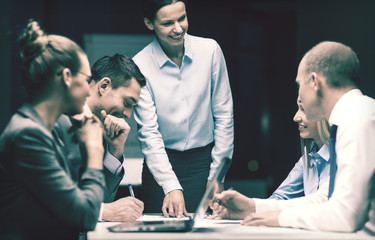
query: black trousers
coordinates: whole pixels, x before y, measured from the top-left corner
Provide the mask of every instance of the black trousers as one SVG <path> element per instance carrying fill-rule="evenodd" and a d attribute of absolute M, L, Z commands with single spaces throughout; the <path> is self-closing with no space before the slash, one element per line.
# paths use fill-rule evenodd
<path fill-rule="evenodd" d="M 185 202 L 185 207 L 189 213 L 194 213 L 205 191 L 208 177 L 210 169 L 210 165 L 212 161 L 211 154 L 213 143 L 209 144 L 209 145 L 184 151 L 179 151 L 168 149 L 166 151 L 173 169 L 183 189 L 183 193 Z M 144 213 L 162 213 L 162 206 L 165 195 L 162 188 L 157 183 L 148 168 L 145 160 L 144 162 L 142 176 L 142 200 L 144 203 Z"/>

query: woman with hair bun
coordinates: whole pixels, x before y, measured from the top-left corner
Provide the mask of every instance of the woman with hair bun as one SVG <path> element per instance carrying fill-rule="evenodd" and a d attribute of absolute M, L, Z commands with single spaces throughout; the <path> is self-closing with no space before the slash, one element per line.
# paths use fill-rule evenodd
<path fill-rule="evenodd" d="M 103 148 L 102 141 L 102 131 L 99 120 L 93 116 L 76 115 L 75 137 L 87 159 L 87 167 L 81 178 L 78 187 L 71 178 L 69 168 L 61 149 L 61 143 L 52 132 L 55 123 L 59 116 L 64 113 L 71 115 L 82 113 L 86 98 L 89 94 L 89 82 L 91 78 L 90 66 L 85 52 L 73 41 L 63 36 L 45 34 L 40 28 L 38 22 L 30 20 L 19 39 L 21 50 L 22 65 L 25 75 L 24 84 L 28 97 L 27 101 L 12 117 L 0 138 L 0 239 L 78 239 L 80 231 L 94 229 L 99 215 L 100 207 L 103 197 L 104 177 L 102 171 Z"/>

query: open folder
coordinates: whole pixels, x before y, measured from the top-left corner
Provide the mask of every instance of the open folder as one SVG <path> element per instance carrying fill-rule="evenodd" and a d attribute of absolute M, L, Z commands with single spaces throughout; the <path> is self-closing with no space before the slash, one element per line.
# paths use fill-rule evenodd
<path fill-rule="evenodd" d="M 172 221 L 167 219 L 163 220 L 151 221 L 138 221 L 130 223 L 126 222 L 107 228 L 112 232 L 184 232 L 192 230 L 196 222 L 204 219 L 207 210 L 213 199 L 214 195 L 217 191 L 219 186 L 228 170 L 231 164 L 231 159 L 225 158 L 220 164 L 214 178 L 207 187 L 205 192 L 197 208 L 193 217 L 178 219 Z"/>

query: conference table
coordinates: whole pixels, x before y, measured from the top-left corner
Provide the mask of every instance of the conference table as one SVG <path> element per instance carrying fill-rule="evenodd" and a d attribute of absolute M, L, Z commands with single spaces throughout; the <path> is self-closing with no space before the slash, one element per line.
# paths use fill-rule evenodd
<path fill-rule="evenodd" d="M 249 240 L 259 239 L 264 240 L 275 240 L 279 239 L 284 240 L 298 239 L 303 240 L 324 239 L 328 240 L 337 239 L 358 240 L 371 239 L 371 237 L 353 233 L 341 233 L 323 232 L 286 228 L 264 227 L 263 226 L 257 227 L 242 226 L 238 220 L 211 220 L 205 219 L 195 223 L 193 230 L 188 232 L 155 232 L 115 233 L 108 230 L 108 227 L 119 224 L 119 222 L 99 222 L 94 230 L 87 233 L 88 240 L 117 240 L 121 239 L 148 240 L 164 240 L 168 239 L 183 240 Z"/>

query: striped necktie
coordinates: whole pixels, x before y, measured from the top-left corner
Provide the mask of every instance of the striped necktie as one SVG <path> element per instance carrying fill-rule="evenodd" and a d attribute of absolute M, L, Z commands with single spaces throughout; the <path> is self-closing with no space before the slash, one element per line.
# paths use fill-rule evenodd
<path fill-rule="evenodd" d="M 330 135 L 329 143 L 330 161 L 330 180 L 329 185 L 328 198 L 330 198 L 334 189 L 335 180 L 336 170 L 337 172 L 336 155 L 335 147 L 336 139 L 337 126 L 332 124 Z"/>

